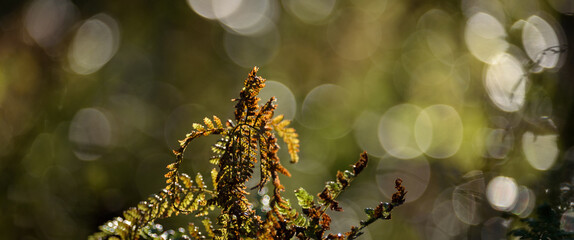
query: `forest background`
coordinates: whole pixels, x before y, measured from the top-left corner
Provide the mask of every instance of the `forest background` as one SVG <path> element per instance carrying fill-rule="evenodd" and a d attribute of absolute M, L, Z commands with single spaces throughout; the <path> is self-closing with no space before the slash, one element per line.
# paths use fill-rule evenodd
<path fill-rule="evenodd" d="M 573 6 L 566 0 L 437 1 L 299 0 L 268 1 L 232 0 L 202 1 L 79 1 L 61 0 L 1 1 L 0 5 L 0 234 L 7 239 L 82 239 L 96 231 L 98 226 L 163 187 L 165 166 L 174 160 L 171 151 L 202 117 L 216 115 L 223 119 L 232 118 L 233 101 L 242 86 L 245 75 L 253 66 L 260 66 L 260 75 L 268 79 L 261 99 L 277 96 L 279 113 L 292 120 L 301 141 L 300 163 L 283 165 L 296 177 L 280 179 L 288 189 L 302 188 L 318 193 L 338 169 L 346 169 L 364 149 L 370 154 L 370 166 L 339 199 L 345 211 L 333 214 L 332 232 L 346 231 L 363 217 L 362 208 L 390 200 L 396 176 L 402 178 L 408 191 L 406 205 L 394 213 L 392 221 L 381 221 L 368 228 L 362 239 L 479 239 L 502 238 L 524 218 L 535 217 L 536 207 L 547 201 L 553 188 L 571 189 L 574 139 L 572 62 Z M 186 154 L 187 172 L 209 172 L 209 146 L 217 139 L 202 139 Z M 562 211 L 557 220 L 564 231 L 574 232 L 574 213 L 572 206 Z M 184 215 L 164 222 L 166 226 L 179 226 L 191 220 Z M 294 202 L 294 192 L 285 193 Z M 280 151 L 283 159 L 288 159 L 286 151 Z"/>

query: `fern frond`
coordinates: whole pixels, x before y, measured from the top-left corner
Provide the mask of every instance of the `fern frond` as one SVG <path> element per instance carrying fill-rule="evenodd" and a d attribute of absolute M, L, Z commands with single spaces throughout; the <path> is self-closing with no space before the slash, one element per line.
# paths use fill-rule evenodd
<path fill-rule="evenodd" d="M 204 236 L 203 236 L 199 229 L 199 227 L 195 226 L 194 223 L 189 222 L 188 227 L 189 235 L 195 239 L 203 239 L 206 237 Z"/>
<path fill-rule="evenodd" d="M 215 165 L 219 165 L 219 159 L 220 161 L 222 155 L 226 152 L 229 146 L 228 145 L 230 139 L 229 136 L 224 136 L 216 142 L 211 148 L 211 149 L 214 154 L 210 159 L 210 163 L 211 163 Z"/>
<path fill-rule="evenodd" d="M 257 96 L 262 88 L 266 85 L 263 83 L 267 80 L 257 75 L 258 68 L 254 67 L 248 75 L 244 82 L 244 86 L 240 93 L 240 98 L 232 100 L 237 102 L 235 109 L 235 120 L 239 123 L 249 123 L 250 119 L 247 116 L 254 116 L 256 111 L 259 109 L 258 102 L 260 100 Z"/>
<path fill-rule="evenodd" d="M 195 131 L 201 132 L 205 132 L 205 127 L 202 125 L 197 123 L 193 123 L 192 126 Z"/>
<path fill-rule="evenodd" d="M 218 172 L 214 167 L 211 171 L 211 178 L 214 189 L 215 190 L 217 190 L 217 178 Z"/>
<path fill-rule="evenodd" d="M 204 218 L 202 221 L 202 223 L 204 226 L 208 237 L 213 238 L 215 237 L 214 229 L 211 220 L 208 218 Z"/>
<path fill-rule="evenodd" d="M 353 166 L 353 173 L 347 170 L 343 172 L 338 171 L 336 177 L 336 181 L 328 181 L 325 187 L 322 192 L 317 195 L 320 199 L 319 203 L 323 209 L 322 211 L 324 212 L 326 208 L 330 208 L 331 210 L 340 211 L 342 210 L 335 199 L 342 191 L 344 191 L 368 163 L 368 156 L 366 152 L 362 152 L 359 159 Z"/>
<path fill-rule="evenodd" d="M 271 97 L 263 106 L 260 110 L 256 115 L 255 117 L 255 121 L 253 125 L 255 129 L 264 130 L 265 125 L 267 125 L 269 121 L 270 121 L 274 114 L 274 112 L 277 106 L 276 103 L 276 99 L 275 97 Z"/>
<path fill-rule="evenodd" d="M 195 179 L 196 183 L 200 189 L 204 189 L 207 188 L 207 187 L 204 182 L 203 180 L 203 176 L 199 173 L 198 172 Z"/>
<path fill-rule="evenodd" d="M 206 117 L 206 118 L 203 119 L 204 122 L 207 127 L 208 130 L 215 129 L 215 127 L 212 122 L 211 119 L 210 119 Z"/>
<path fill-rule="evenodd" d="M 365 209 L 368 219 L 364 221 L 360 221 L 360 227 L 352 226 L 350 231 L 346 233 L 347 239 L 355 239 L 362 234 L 361 230 L 365 228 L 374 222 L 380 219 L 388 220 L 391 219 L 391 211 L 396 207 L 402 205 L 405 201 L 405 196 L 407 192 L 402 184 L 402 179 L 398 178 L 395 181 L 395 189 L 398 191 L 393 194 L 391 203 L 386 202 L 382 202 L 374 209 L 369 208 Z"/>
<path fill-rule="evenodd" d="M 213 122 L 215 122 L 215 126 L 219 129 L 224 129 L 224 128 L 221 121 L 218 117 L 214 115 L 213 118 Z"/>
<path fill-rule="evenodd" d="M 101 232 L 94 235 L 89 239 L 103 239 L 112 236 L 116 236 L 122 239 L 135 239 L 140 233 L 141 227 L 142 227 L 155 219 L 160 218 L 169 217 L 173 213 L 173 209 L 171 209 L 165 191 L 161 191 L 160 193 L 152 195 L 148 199 L 141 202 L 135 207 L 130 208 L 122 213 L 123 217 L 117 217 L 101 226 L 100 227 Z"/>
<path fill-rule="evenodd" d="M 296 133 L 294 128 L 286 127 L 290 124 L 290 120 L 283 120 L 283 115 L 279 115 L 271 121 L 271 125 L 275 128 L 274 129 L 287 145 L 288 150 L 291 159 L 291 163 L 296 163 L 300 160 L 298 154 L 300 145 L 299 144 L 298 134 Z"/>
<path fill-rule="evenodd" d="M 298 135 L 283 116 L 273 117 L 277 104 L 274 96 L 260 107 L 258 94 L 265 85 L 265 79 L 257 75 L 257 66 L 249 74 L 237 99 L 234 113 L 235 121 L 227 120 L 224 125 L 217 116 L 203 119 L 203 123 L 193 123 L 191 132 L 183 139 L 179 141 L 179 148 L 173 150 L 176 160 L 166 166 L 166 185 L 162 190 L 146 199 L 100 227 L 101 232 L 95 233 L 89 239 L 158 239 L 162 238 L 205 239 L 290 239 L 296 236 L 301 239 L 323 239 L 324 232 L 330 228 L 331 218 L 326 213 L 326 209 L 341 210 L 335 198 L 349 186 L 353 179 L 366 167 L 368 160 L 366 153 L 361 154 L 361 158 L 353 166 L 353 171 L 337 171 L 336 180 L 327 182 L 317 201 L 302 188 L 295 193 L 304 213 L 297 212 L 281 194 L 286 189 L 280 182 L 279 175 L 292 176 L 281 163 L 278 154 L 279 146 L 277 137 L 282 138 L 286 144 L 292 163 L 298 162 L 299 142 Z M 188 146 L 194 139 L 211 135 L 222 136 L 211 148 L 213 155 L 209 161 L 216 166 L 210 173 L 213 188 L 209 189 L 201 174 L 197 173 L 194 178 L 182 172 L 183 155 Z M 247 196 L 246 182 L 252 178 L 255 165 L 259 162 L 260 168 L 260 181 L 254 188 L 262 189 L 268 182 L 272 182 L 273 188 L 269 205 L 270 209 L 264 220 L 257 214 Z M 196 217 L 208 216 L 216 207 L 220 209 L 215 228 L 209 218 L 202 219 L 205 235 L 193 223 L 188 226 L 189 236 L 182 227 L 176 232 L 172 230 L 164 231 L 160 224 L 155 224 L 156 220 L 182 214 L 192 214 Z M 381 203 L 377 208 L 366 211 L 370 218 L 359 227 L 353 227 L 346 235 L 350 240 L 361 234 L 361 229 L 378 219 L 389 219 L 391 209 L 404 203 L 405 190 L 398 179 L 396 183 L 397 192 L 393 197 L 392 203 Z M 338 237 L 329 235 L 326 239 L 333 239 Z"/>

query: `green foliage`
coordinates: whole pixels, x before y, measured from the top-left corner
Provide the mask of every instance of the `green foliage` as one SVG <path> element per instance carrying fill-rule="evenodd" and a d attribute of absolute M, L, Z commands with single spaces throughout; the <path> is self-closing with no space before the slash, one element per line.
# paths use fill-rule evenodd
<path fill-rule="evenodd" d="M 308 193 L 305 189 L 301 188 L 300 188 L 294 192 L 297 198 L 298 202 L 298 203 L 303 209 L 307 209 L 311 207 L 314 203 L 314 201 L 313 196 Z"/>
<path fill-rule="evenodd" d="M 123 212 L 122 216 L 117 217 L 101 226 L 100 231 L 91 236 L 90 239 L 286 239 L 294 237 L 301 239 L 354 239 L 361 235 L 361 230 L 378 219 L 391 219 L 390 211 L 403 203 L 406 192 L 399 178 L 396 182 L 396 191 L 391 203 L 381 203 L 374 209 L 366 209 L 368 220 L 361 222 L 359 227 L 352 226 L 349 233 L 325 236 L 325 231 L 329 229 L 331 220 L 326 210 L 343 211 L 336 199 L 368 164 L 367 152 L 362 153 L 358 162 L 354 164 L 352 171 L 337 172 L 336 180 L 327 182 L 324 189 L 317 195 L 319 199 L 315 202 L 314 197 L 301 187 L 295 191 L 298 204 L 303 208 L 301 213 L 291 207 L 289 200 L 283 198 L 281 194 L 285 189 L 278 178 L 280 174 L 290 176 L 289 171 L 283 167 L 277 154 L 279 147 L 275 133 L 286 143 L 293 164 L 298 162 L 299 143 L 297 134 L 293 128 L 288 127 L 290 121 L 284 120 L 282 116 L 273 117 L 276 106 L 274 96 L 260 107 L 257 95 L 264 86 L 265 79 L 256 75 L 258 69 L 254 68 L 249 74 L 236 102 L 234 115 L 236 121 L 228 120 L 224 125 L 218 117 L 204 118 L 203 124 L 194 123 L 192 132 L 180 141 L 180 147 L 173 152 L 177 160 L 167 166 L 166 185 L 161 191 Z M 198 172 L 193 179 L 188 175 L 180 171 L 185 150 L 195 138 L 217 134 L 221 137 L 212 148 L 214 155 L 209 161 L 218 167 L 211 169 L 211 179 L 213 186 L 211 190 L 205 183 L 202 175 Z M 273 192 L 270 202 L 270 209 L 265 216 L 257 215 L 252 203 L 248 200 L 246 183 L 252 176 L 256 163 L 260 166 L 260 180 L 255 188 L 262 189 L 270 180 L 273 186 Z M 187 229 L 165 230 L 156 220 L 175 216 L 180 214 L 191 215 L 202 219 L 202 228 L 190 223 Z M 212 219 L 205 217 L 216 209 L 220 210 L 213 224 Z"/>
<path fill-rule="evenodd" d="M 563 183 L 559 190 L 553 189 L 552 190 L 548 189 L 547 192 L 550 201 L 544 202 L 537 207 L 534 217 L 519 220 L 524 226 L 509 231 L 508 235 L 519 237 L 521 239 L 574 239 L 574 232 L 567 232 L 561 229 L 561 224 L 560 220 L 562 216 L 566 211 L 574 209 L 574 190 L 572 185 L 567 183 Z"/>

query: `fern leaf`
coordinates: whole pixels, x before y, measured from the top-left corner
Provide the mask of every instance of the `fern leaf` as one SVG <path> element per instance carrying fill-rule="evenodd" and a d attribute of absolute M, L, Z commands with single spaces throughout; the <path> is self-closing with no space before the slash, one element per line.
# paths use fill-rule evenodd
<path fill-rule="evenodd" d="M 203 188 L 203 189 L 207 188 L 207 187 L 204 182 L 203 177 L 200 173 L 197 173 L 195 180 L 197 185 L 199 188 Z"/>
<path fill-rule="evenodd" d="M 272 119 L 274 112 L 277 106 L 276 103 L 276 99 L 275 97 L 271 97 L 260 109 L 260 111 L 256 114 L 255 119 L 253 126 L 258 129 L 263 129 L 266 124 Z"/>
<path fill-rule="evenodd" d="M 209 161 L 211 164 L 215 165 L 219 165 L 220 157 L 218 156 L 213 156 L 215 157 L 211 157 Z"/>
<path fill-rule="evenodd" d="M 306 219 L 303 215 L 299 215 L 293 220 L 293 224 L 298 227 L 300 228 L 304 228 L 309 226 L 309 221 L 308 223 L 307 217 Z"/>
<path fill-rule="evenodd" d="M 166 166 L 166 168 L 170 170 L 173 170 L 177 168 L 177 163 L 172 163 Z"/>
<path fill-rule="evenodd" d="M 218 172 L 214 167 L 211 171 L 211 177 L 213 185 L 214 190 L 217 190 L 217 178 Z"/>
<path fill-rule="evenodd" d="M 192 203 L 190 207 L 190 211 L 194 211 L 199 209 L 201 206 L 205 206 L 206 204 L 205 198 L 205 194 L 201 193 L 192 198 L 189 198 L 190 202 Z"/>
<path fill-rule="evenodd" d="M 215 237 L 215 235 L 213 231 L 213 227 L 211 222 L 209 218 L 206 218 L 202 220 L 202 222 L 204 226 L 207 233 L 208 237 L 213 238 Z"/>
<path fill-rule="evenodd" d="M 278 129 L 282 129 L 283 131 L 278 131 L 279 136 L 282 137 L 285 133 L 284 134 L 284 129 L 292 122 L 289 120 L 284 120 L 280 122 L 276 125 L 277 130 Z"/>
<path fill-rule="evenodd" d="M 292 144 L 288 144 L 288 150 L 290 155 L 291 161 L 291 163 L 297 163 L 299 161 L 298 150 L 299 152 L 298 144 L 294 143 Z"/>
<path fill-rule="evenodd" d="M 213 145 L 211 149 L 213 153 L 220 155 L 221 154 L 225 153 L 226 149 L 226 147 L 227 139 L 225 139 L 221 138 L 215 145 Z"/>
<path fill-rule="evenodd" d="M 199 239 L 204 238 L 204 237 L 199 230 L 199 227 L 195 226 L 194 223 L 190 222 L 188 225 L 188 230 L 190 234 L 189 235 L 195 239 Z"/>
<path fill-rule="evenodd" d="M 266 85 L 263 83 L 267 80 L 258 76 L 257 75 L 258 68 L 254 67 L 244 82 L 244 86 L 240 93 L 240 97 L 233 100 L 238 102 L 235 107 L 235 118 L 238 123 L 248 123 L 248 121 L 253 119 L 247 116 L 254 116 L 256 111 L 259 109 L 258 103 L 259 99 L 257 96 L 262 88 Z"/>
<path fill-rule="evenodd" d="M 205 127 L 202 125 L 197 123 L 193 123 L 192 125 L 193 129 L 200 132 L 204 132 L 205 131 Z"/>
<path fill-rule="evenodd" d="M 190 175 L 184 174 L 186 173 L 182 173 L 179 175 L 179 179 L 183 184 L 186 189 L 190 189 L 192 186 L 193 182 L 189 176 Z"/>
<path fill-rule="evenodd" d="M 290 128 L 286 127 L 292 122 L 288 120 L 283 120 L 283 116 L 281 115 L 272 120 L 271 123 L 278 135 L 283 138 L 283 140 L 287 145 L 288 150 L 291 159 L 291 163 L 296 163 L 300 160 L 298 154 L 300 145 L 299 144 L 298 134 L 296 133 L 294 128 Z"/>
<path fill-rule="evenodd" d="M 274 118 L 273 119 L 271 123 L 271 124 L 275 126 L 277 125 L 283 120 L 284 116 L 285 115 L 281 114 Z"/>
<path fill-rule="evenodd" d="M 220 119 L 219 117 L 218 119 L 218 117 L 214 115 L 213 118 L 213 122 L 214 122 L 216 127 L 220 129 L 223 129 L 224 128 Z"/>
<path fill-rule="evenodd" d="M 314 203 L 313 196 L 308 193 L 305 189 L 301 188 L 300 188 L 294 192 L 297 198 L 298 202 L 299 205 L 304 209 L 308 209 L 314 206 Z"/>
<path fill-rule="evenodd" d="M 358 162 L 353 165 L 353 171 L 354 175 L 358 175 L 367 165 L 368 161 L 368 156 L 366 152 L 363 152 L 360 156 L 360 158 Z"/>
<path fill-rule="evenodd" d="M 178 150 L 172 150 L 173 154 L 177 156 L 180 156 L 182 153 Z"/>
<path fill-rule="evenodd" d="M 291 163 L 297 163 L 299 159 L 298 153 L 299 151 L 299 144 L 298 135 L 293 128 L 287 128 L 285 132 L 285 134 L 283 138 L 284 141 L 287 145 L 289 154 L 290 154 L 291 159 Z"/>
<path fill-rule="evenodd" d="M 164 176 L 165 176 L 165 178 L 169 179 L 173 177 L 175 173 L 175 171 L 171 171 L 167 172 Z"/>
<path fill-rule="evenodd" d="M 209 118 L 205 117 L 203 120 L 205 125 L 207 128 L 207 130 L 214 130 L 215 128 L 212 122 Z"/>
<path fill-rule="evenodd" d="M 229 141 L 229 136 L 224 136 L 214 144 L 211 148 L 211 149 L 214 154 L 209 160 L 211 164 L 218 165 L 221 158 L 221 155 L 225 153 L 227 149 L 227 145 Z"/>
<path fill-rule="evenodd" d="M 184 195 L 182 199 L 180 199 L 176 206 L 177 209 L 178 207 L 178 210 L 186 212 L 192 212 L 196 210 L 192 207 L 189 207 L 192 205 L 194 196 L 197 196 L 190 191 Z"/>

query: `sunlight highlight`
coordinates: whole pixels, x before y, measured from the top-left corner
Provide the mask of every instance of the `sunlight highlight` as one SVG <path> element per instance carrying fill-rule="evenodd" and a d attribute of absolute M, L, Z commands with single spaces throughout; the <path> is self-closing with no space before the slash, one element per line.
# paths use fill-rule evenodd
<path fill-rule="evenodd" d="M 357 117 L 353 126 L 353 131 L 355 138 L 355 140 L 360 147 L 362 149 L 368 152 L 371 156 L 382 157 L 385 153 L 385 152 L 379 140 L 377 128 L 381 115 L 373 112 L 368 111 L 364 111 Z"/>
<path fill-rule="evenodd" d="M 112 139 L 111 125 L 108 119 L 100 110 L 93 108 L 84 108 L 76 113 L 70 124 L 69 131 L 69 139 L 74 147 L 74 153 L 79 159 L 87 161 L 99 159 L 104 154 L 107 148 L 111 145 Z"/>
<path fill-rule="evenodd" d="M 262 66 L 266 64 L 272 60 L 278 52 L 281 38 L 278 31 L 273 27 L 273 30 L 258 36 L 245 36 L 227 32 L 224 33 L 223 40 L 223 46 L 227 55 L 233 62 L 242 67 L 249 68 L 253 66 L 253 65 Z"/>
<path fill-rule="evenodd" d="M 499 176 L 494 178 L 489 182 L 486 190 L 486 194 L 488 201 L 492 207 L 496 210 L 501 211 L 509 211 L 513 209 L 516 203 L 518 195 L 518 188 L 516 183 L 514 179 L 507 177 Z"/>
<path fill-rule="evenodd" d="M 84 22 L 76 32 L 68 53 L 68 59 L 70 63 L 70 67 L 76 74 L 87 75 L 96 72 L 108 62 L 115 54 L 119 46 L 119 28 L 115 20 L 106 14 L 98 14 Z"/>
<path fill-rule="evenodd" d="M 482 204 L 482 200 L 485 193 L 485 183 L 483 173 L 484 172 L 476 170 L 468 173 L 462 177 L 467 181 L 454 188 L 452 198 L 453 208 L 456 215 L 460 221 L 470 225 L 477 225 L 483 221 L 481 214 Z"/>
<path fill-rule="evenodd" d="M 76 15 L 75 5 L 67 0 L 37 0 L 32 2 L 26 12 L 24 20 L 24 24 L 29 35 L 41 46 L 45 48 L 51 47 L 57 44 L 62 40 L 67 29 L 72 25 Z"/>
<path fill-rule="evenodd" d="M 515 112 L 522 108 L 524 104 L 526 92 L 526 83 L 528 79 L 520 61 L 515 57 L 508 53 L 501 53 L 492 58 L 490 63 L 487 67 L 484 79 L 485 87 L 490 98 L 495 105 L 502 110 L 508 112 Z"/>
<path fill-rule="evenodd" d="M 560 54 L 553 53 L 552 50 L 558 51 L 561 46 L 557 33 L 549 23 L 537 15 L 532 15 L 526 21 L 522 33 L 522 39 L 525 51 L 533 62 L 543 68 L 552 68 L 556 67 L 559 61 Z M 537 69 L 537 71 L 541 71 L 543 69 Z"/>
<path fill-rule="evenodd" d="M 217 0 L 213 1 L 191 0 L 186 0 L 192 10 L 204 18 L 212 20 L 216 20 L 228 31 L 238 35 L 253 36 L 263 34 L 275 29 L 275 22 L 279 15 L 279 4 L 274 1 L 259 1 L 237 0 Z"/>
<path fill-rule="evenodd" d="M 325 138 L 334 139 L 340 138 L 347 134 L 351 129 L 353 118 L 350 113 L 352 106 L 348 101 L 350 93 L 344 88 L 340 86 L 332 84 L 323 84 L 316 87 L 309 92 L 305 98 L 301 108 L 301 113 L 298 118 L 300 123 L 306 127 L 319 130 L 322 129 L 327 131 L 320 132 Z"/>
<path fill-rule="evenodd" d="M 496 18 L 489 14 L 480 11 L 468 19 L 465 29 L 464 35 L 466 43 L 472 55 L 481 61 L 487 63 L 493 63 L 493 57 L 507 50 L 509 45 L 505 39 L 507 35 L 505 30 L 501 23 Z"/>
<path fill-rule="evenodd" d="M 324 23 L 327 18 L 331 15 L 333 11 L 337 1 L 335 0 L 317 0 L 313 1 L 301 0 L 283 0 L 282 3 L 286 10 L 300 20 L 308 24 L 319 24 Z"/>
<path fill-rule="evenodd" d="M 524 186 L 520 186 L 519 189 L 517 202 L 511 212 L 521 218 L 525 218 L 529 216 L 533 211 L 535 206 L 536 201 L 536 197 L 533 191 L 528 188 Z"/>
<path fill-rule="evenodd" d="M 267 101 L 272 97 L 276 97 L 277 101 L 277 108 L 275 111 L 275 115 L 283 114 L 286 119 L 294 119 L 296 114 L 297 109 L 297 105 L 295 97 L 290 88 L 284 84 L 278 81 L 267 80 L 265 84 L 265 88 L 260 91 L 259 97 L 261 98 L 260 102 L 263 103 Z"/>
<path fill-rule="evenodd" d="M 432 105 L 421 111 L 415 122 L 414 131 L 415 139 L 418 146 L 424 153 L 434 158 L 447 158 L 453 156 L 458 150 L 462 143 L 463 131 L 462 121 L 457 111 L 452 106 L 441 104 Z"/>
<path fill-rule="evenodd" d="M 549 169 L 553 165 L 557 158 L 559 151 L 557 144 L 557 140 L 558 136 L 554 134 L 546 135 L 536 135 L 531 132 L 526 132 L 522 137 L 522 148 L 527 161 L 528 161 L 533 168 L 544 171 Z"/>
<path fill-rule="evenodd" d="M 411 159 L 420 156 L 422 153 L 417 144 L 416 140 L 414 127 L 421 110 L 418 106 L 411 104 L 401 104 L 393 107 L 386 111 L 379 122 L 378 136 L 383 148 L 390 154 L 395 157 L 402 159 Z"/>

